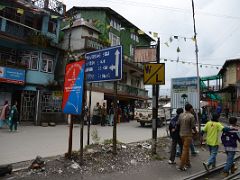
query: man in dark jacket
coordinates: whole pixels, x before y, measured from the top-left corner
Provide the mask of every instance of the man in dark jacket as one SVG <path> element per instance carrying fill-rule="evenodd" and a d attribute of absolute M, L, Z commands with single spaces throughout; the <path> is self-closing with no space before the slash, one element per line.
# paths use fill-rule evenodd
<path fill-rule="evenodd" d="M 171 120 L 169 126 L 170 135 L 172 139 L 171 152 L 170 158 L 168 162 L 170 164 L 176 164 L 175 161 L 176 151 L 176 147 L 178 143 L 179 145 L 182 150 L 182 143 L 179 133 L 179 125 L 177 123 L 178 119 L 180 114 L 183 113 L 183 109 L 182 108 L 178 108 L 176 112 L 177 112 L 177 115 L 172 119 Z"/>

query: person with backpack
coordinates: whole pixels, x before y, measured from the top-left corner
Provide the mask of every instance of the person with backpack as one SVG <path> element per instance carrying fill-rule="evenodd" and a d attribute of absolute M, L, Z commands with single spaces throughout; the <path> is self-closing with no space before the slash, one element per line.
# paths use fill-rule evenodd
<path fill-rule="evenodd" d="M 10 123 L 10 130 L 12 133 L 13 129 L 14 127 L 14 131 L 17 131 L 17 123 L 19 120 L 19 113 L 17 109 L 17 101 L 15 101 L 13 106 L 12 107 L 10 111 L 9 119 Z"/>
<path fill-rule="evenodd" d="M 175 159 L 176 154 L 176 150 L 177 144 L 179 145 L 182 150 L 182 143 L 179 132 L 179 125 L 177 124 L 178 120 L 180 114 L 183 113 L 183 109 L 182 108 L 178 108 L 176 111 L 177 115 L 173 118 L 171 120 L 169 126 L 169 130 L 171 138 L 172 138 L 171 151 L 170 157 L 168 163 L 171 164 L 176 164 Z"/>
<path fill-rule="evenodd" d="M 216 167 L 216 159 L 218 151 L 219 145 L 219 136 L 222 131 L 224 132 L 228 130 L 228 128 L 225 128 L 219 121 L 220 114 L 216 113 L 213 113 L 212 116 L 212 120 L 208 121 L 204 127 L 202 133 L 206 133 L 206 143 L 208 146 L 209 147 L 210 155 L 207 162 L 203 162 L 203 165 L 206 170 L 209 171 L 209 169 L 212 165 L 212 169 Z"/>
<path fill-rule="evenodd" d="M 237 123 L 237 118 L 235 117 L 230 117 L 229 120 L 229 125 L 230 123 L 229 130 L 229 131 L 223 133 L 221 137 L 222 142 L 225 148 L 225 150 L 227 157 L 226 164 L 225 164 L 223 172 L 224 172 L 224 176 L 227 177 L 229 174 L 230 169 L 232 174 L 233 173 L 237 170 L 237 168 L 234 164 L 234 157 L 236 153 L 237 149 L 237 141 L 240 142 L 240 139 L 237 133 L 237 129 L 238 130 L 236 127 Z"/>

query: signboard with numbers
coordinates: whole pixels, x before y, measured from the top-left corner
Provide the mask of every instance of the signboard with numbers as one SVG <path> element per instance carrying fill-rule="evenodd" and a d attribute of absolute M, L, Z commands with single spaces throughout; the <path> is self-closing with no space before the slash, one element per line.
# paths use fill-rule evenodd
<path fill-rule="evenodd" d="M 113 81 L 114 81 L 123 79 L 122 78 L 122 46 L 114 46 L 116 47 L 112 47 L 92 52 L 88 53 L 85 55 L 86 61 L 86 70 L 85 68 L 86 76 L 86 81 L 89 82 Z"/>
<path fill-rule="evenodd" d="M 82 60 L 82 61 L 75 62 L 70 64 L 67 64 L 66 68 L 64 84 L 64 88 L 62 106 L 63 112 L 67 114 L 81 114 L 82 110 L 83 92 L 84 73 L 85 67 L 85 61 Z"/>

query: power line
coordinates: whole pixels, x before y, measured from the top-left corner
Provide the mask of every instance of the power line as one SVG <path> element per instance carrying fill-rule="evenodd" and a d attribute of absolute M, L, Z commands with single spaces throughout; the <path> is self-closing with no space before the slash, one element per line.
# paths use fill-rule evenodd
<path fill-rule="evenodd" d="M 111 0 L 101 0 L 103 1 L 112 3 L 120 5 L 128 5 L 142 7 L 147 7 L 151 8 L 164 10 L 169 11 L 175 11 L 175 12 L 191 14 L 191 9 L 176 8 L 174 7 L 167 6 L 156 4 L 152 4 L 139 2 L 129 1 L 129 0 L 127 1 L 122 0 L 121 4 L 118 2 Z M 201 11 L 197 11 L 196 14 L 197 15 L 203 15 L 215 17 L 221 18 L 232 19 L 239 20 L 240 18 L 240 17 L 236 16 L 234 16 L 223 14 L 217 14 L 206 12 Z M 123 3 L 122 3 L 123 1 L 125 2 Z"/>

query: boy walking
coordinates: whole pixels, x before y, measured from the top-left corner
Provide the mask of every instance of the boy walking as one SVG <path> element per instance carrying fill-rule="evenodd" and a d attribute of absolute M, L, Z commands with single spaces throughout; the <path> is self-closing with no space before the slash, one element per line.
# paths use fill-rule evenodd
<path fill-rule="evenodd" d="M 212 120 L 207 122 L 203 129 L 203 133 L 207 133 L 206 140 L 206 144 L 208 145 L 210 153 L 210 155 L 207 162 L 204 162 L 203 165 L 206 170 L 209 171 L 210 166 L 212 166 L 212 168 L 216 167 L 216 157 L 218 152 L 219 142 L 219 133 L 223 131 L 224 127 L 219 121 L 219 119 L 220 115 L 217 113 L 213 113 L 212 118 Z"/>
<path fill-rule="evenodd" d="M 237 131 L 236 125 L 237 123 L 237 118 L 235 117 L 230 117 L 229 120 L 230 127 L 228 132 L 224 132 L 221 137 L 222 142 L 225 148 L 225 151 L 227 155 L 226 165 L 224 167 L 224 175 L 226 178 L 229 174 L 230 169 L 233 174 L 237 168 L 234 164 L 234 157 L 237 150 L 237 141 L 240 142 L 240 139 L 236 131 Z"/>

